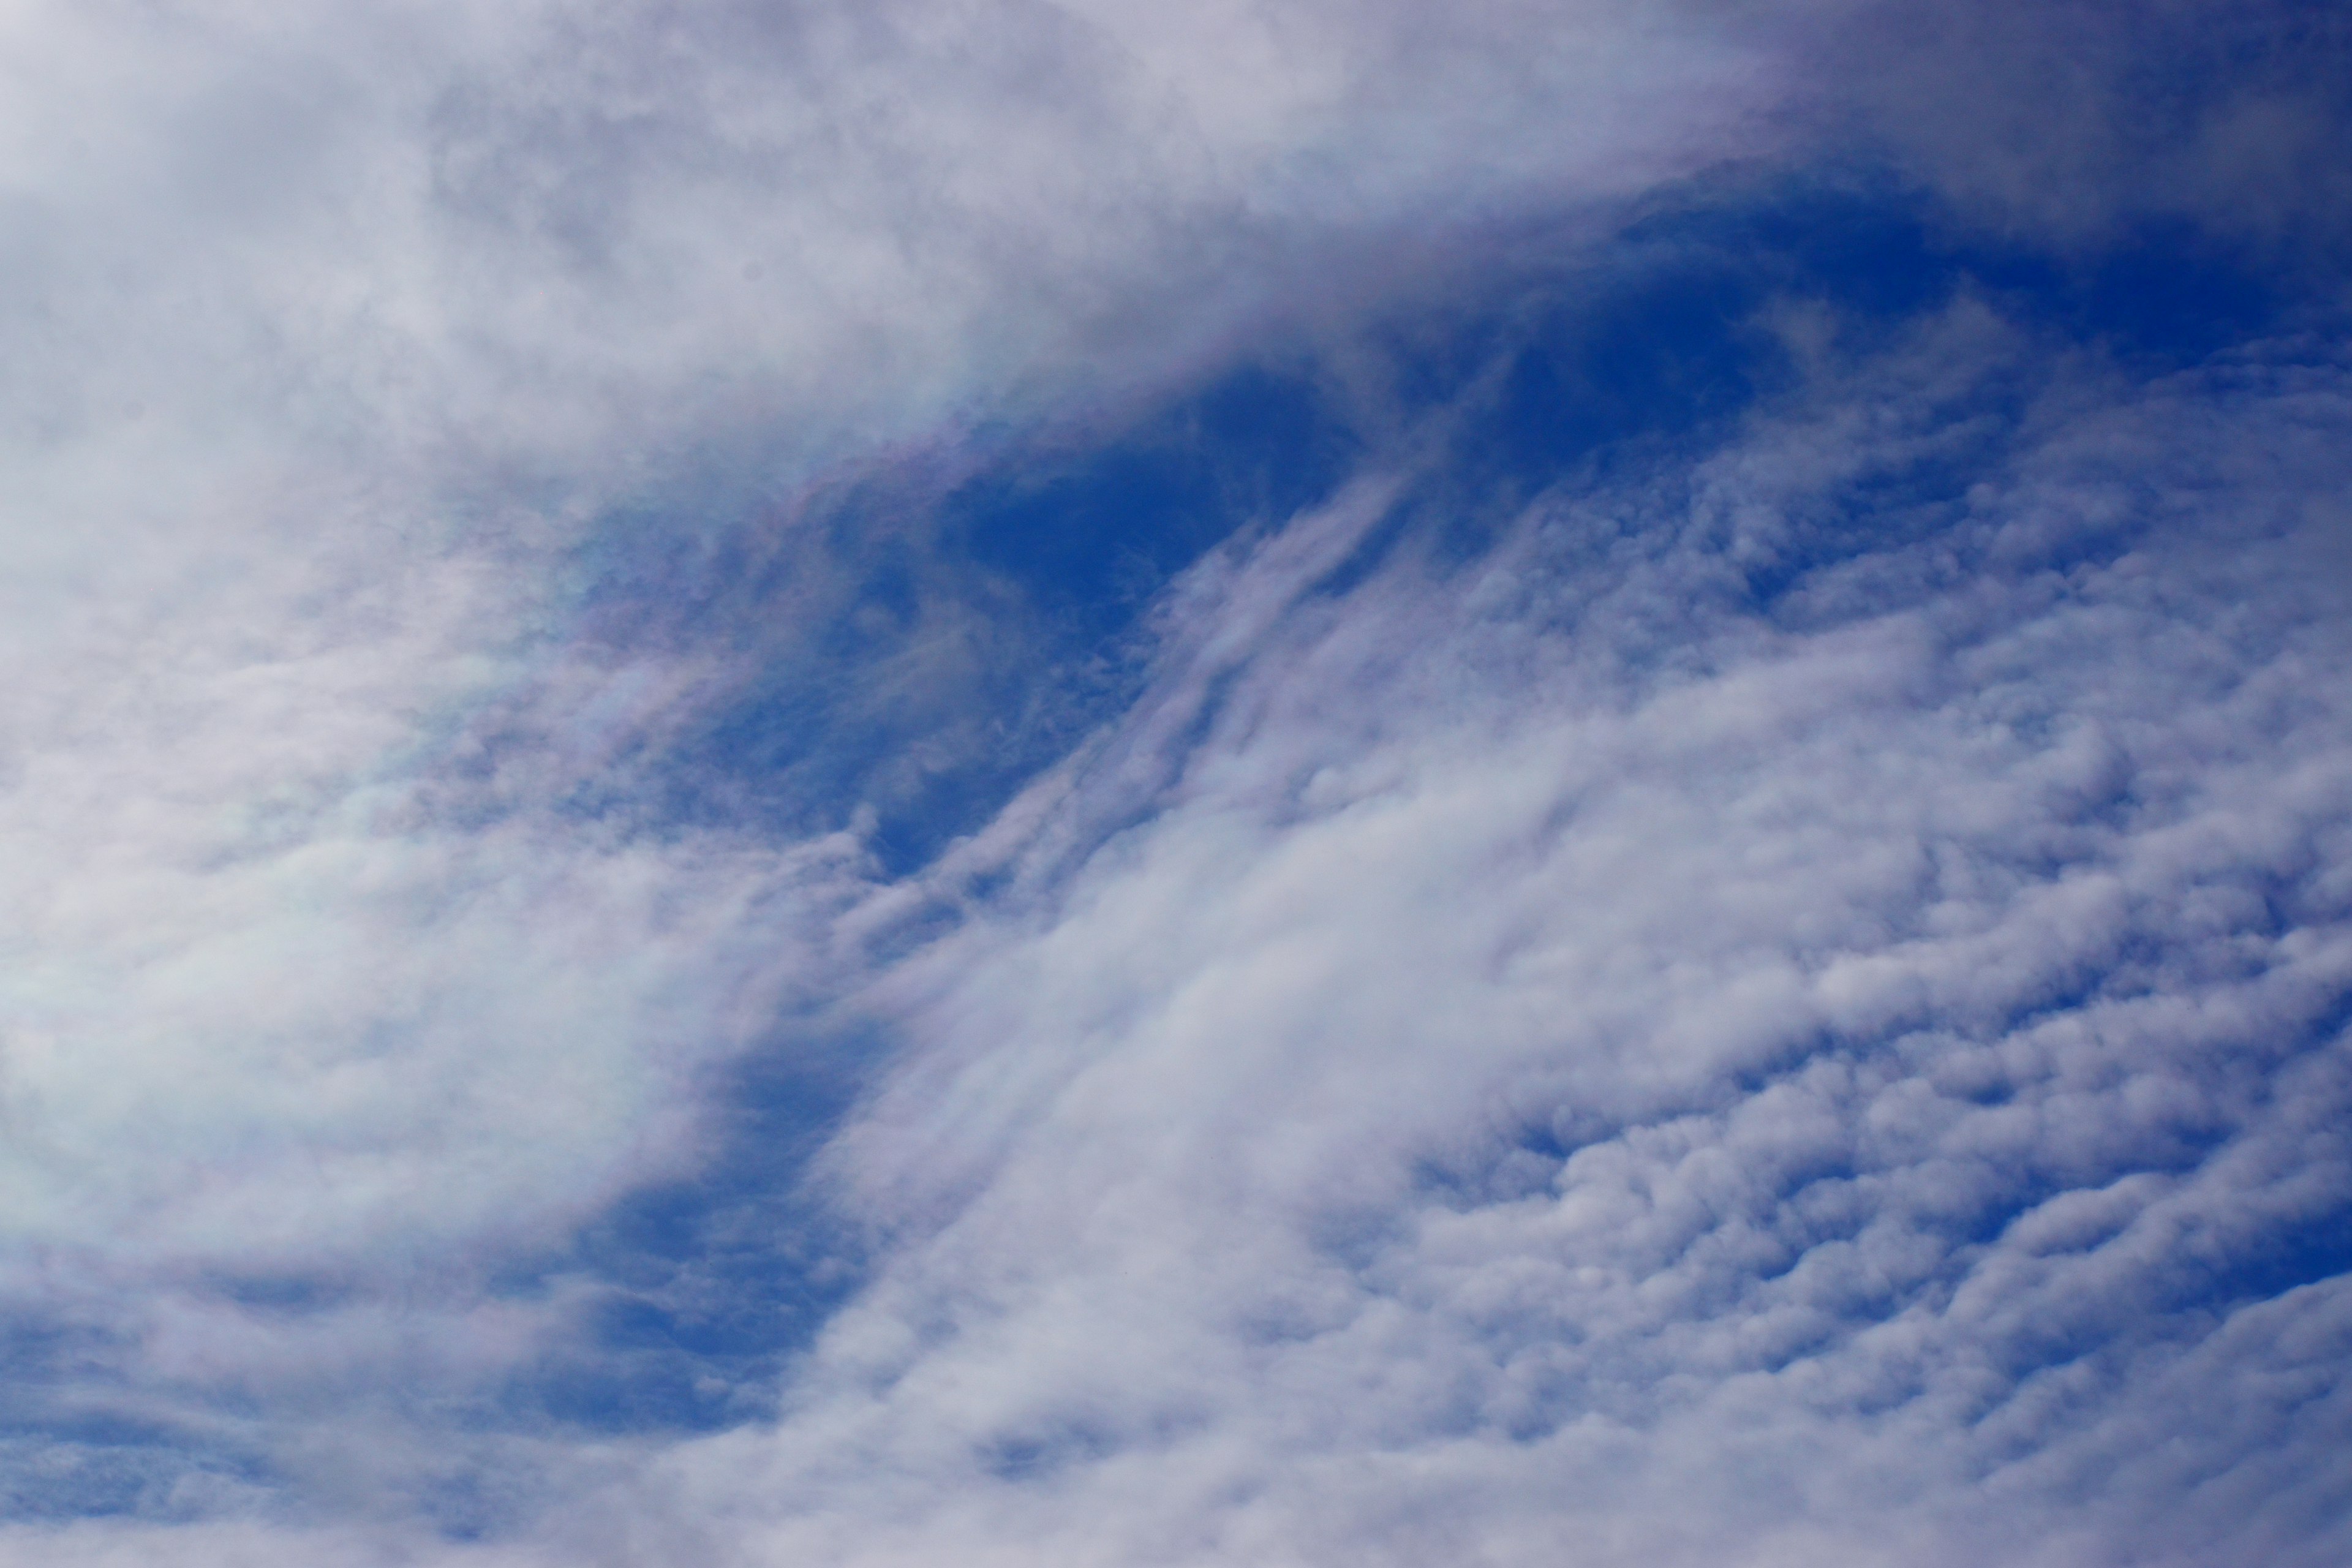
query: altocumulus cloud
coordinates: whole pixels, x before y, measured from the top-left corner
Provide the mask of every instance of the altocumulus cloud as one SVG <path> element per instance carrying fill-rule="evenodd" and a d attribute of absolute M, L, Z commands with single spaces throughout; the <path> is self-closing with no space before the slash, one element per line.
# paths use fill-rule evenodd
<path fill-rule="evenodd" d="M 2344 329 L 2344 27 L 2298 7 L 1784 5 L 943 5 L 20 9 L 5 26 L 8 577 L 0 1218 L 10 1561 L 300 1563 L 2334 1563 L 2352 1550 L 2352 372 Z"/>

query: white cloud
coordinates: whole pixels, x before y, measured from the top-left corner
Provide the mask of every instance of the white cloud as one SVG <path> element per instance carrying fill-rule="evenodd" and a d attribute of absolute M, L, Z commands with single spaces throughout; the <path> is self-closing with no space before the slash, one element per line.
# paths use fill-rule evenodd
<path fill-rule="evenodd" d="M 593 819 L 566 797 L 728 678 L 726 648 L 607 650 L 572 637 L 583 550 L 625 561 L 625 514 L 717 531 L 852 456 L 1216 363 L 1262 322 L 1339 307 L 1496 219 L 1588 211 L 1696 168 L 1786 149 L 1840 6 L 1162 7 L 20 5 L 0 22 L 0 462 L 9 473 L 0 704 L 2 1292 L 17 1318 L 93 1336 L 60 1397 L 301 1459 L 334 1498 L 431 1468 L 367 1403 L 475 1389 L 541 1345 L 564 1305 L 485 1301 L 482 1279 L 634 1182 L 693 1158 L 701 1068 L 767 1034 L 784 999 L 852 977 L 866 927 L 938 888 L 874 889 L 856 845 Z M 2174 552 L 2065 574 L 2028 569 L 2082 518 L 2159 506 L 2116 472 L 2147 463 L 2273 509 L 2331 505 L 2337 372 L 2260 365 L 2057 426 L 1974 519 L 1991 585 L 1944 590 L 1932 546 L 1814 588 L 1828 630 L 1738 620 L 1719 603 L 1790 515 L 1887 451 L 1864 400 L 1718 459 L 1683 506 L 1629 492 L 1567 505 L 1475 586 L 1395 573 L 1351 600 L 1301 592 L 1381 503 L 1377 487 L 1180 588 L 1164 689 L 964 856 L 1016 854 L 1013 899 L 871 993 L 920 1043 L 906 1078 L 839 1146 L 847 1189 L 904 1251 L 831 1336 L 798 1415 L 689 1457 L 869 1456 L 804 1528 L 886 1549 L 866 1504 L 981 1551 L 1035 1486 L 916 1509 L 987 1443 L 1099 1446 L 1106 1556 L 1131 1528 L 1278 1557 L 1395 1502 L 1399 1552 L 1542 1526 L 1503 1507 L 1444 1525 L 1440 1501 L 1549 1485 L 1554 1448 L 1637 1463 L 1643 1441 L 1575 1427 L 1492 1468 L 1482 1421 L 1540 1423 L 1583 1371 L 1498 1360 L 1496 1334 L 1549 1258 L 1583 1259 L 1577 1205 L 1640 1215 L 1570 1282 L 1610 1324 L 1609 1353 L 1727 1376 L 1867 1294 L 1935 1277 L 1933 1188 L 2032 1154 L 2073 1197 L 2020 1221 L 2021 1291 L 2101 1293 L 2048 1259 L 2193 1223 L 2210 1233 L 2328 1196 L 2235 1164 L 2226 1192 L 2133 1164 L 2162 1129 L 2275 1149 L 2291 1135 L 2200 1076 L 2337 973 L 2334 646 L 2292 616 L 2239 624 Z M 1707 1098 L 1727 1075 L 1785 1073 L 1817 1030 L 1877 1039 L 1933 1016 L 1981 1029 L 2113 961 L 2152 943 L 2148 991 L 1950 1050 L 1923 1037 L 1888 1083 L 1781 1081 L 1748 1111 Z M 1775 1206 L 1742 1176 L 1855 1152 L 1854 1121 L 1884 1131 L 1885 1172 L 1843 1199 L 1894 1221 L 1808 1250 L 1785 1300 L 1725 1301 L 1710 1257 L 1761 1257 Z M 176 1561 L 398 1560 L 400 1532 L 326 1540 L 219 1526 L 170 1532 Z M 1544 1156 L 1497 1152 L 1518 1121 L 1567 1102 L 1592 1184 L 1537 1202 Z M 2035 1104 L 2068 1093 L 2068 1146 L 2035 1142 L 2024 1110 L 1950 1110 L 1927 1060 Z M 352 1292 L 297 1331 L 221 1288 L 258 1276 Z M 6 1546 L 42 1558 L 153 1555 L 155 1538 L 84 1527 Z M 2300 889 L 2295 934 L 2250 935 L 2245 864 Z M 2202 565 L 2278 603 L 2274 543 Z M 1418 1161 L 1496 1202 L 1460 1215 L 1414 1183 Z M 1275 1452 L 1301 1456 L 1283 1485 L 1220 1510 Z M 1908 584 L 1910 608 L 1857 621 L 1837 606 Z M 1408 1482 L 1382 1458 L 1454 1424 Z M 317 1412 L 348 1394 L 347 1442 L 327 1442 Z M 2123 1066 L 2107 1028 L 2168 1049 Z M 2238 446 L 2195 435 L 2217 398 Z M 897 1367 L 887 1398 L 838 1393 Z"/>

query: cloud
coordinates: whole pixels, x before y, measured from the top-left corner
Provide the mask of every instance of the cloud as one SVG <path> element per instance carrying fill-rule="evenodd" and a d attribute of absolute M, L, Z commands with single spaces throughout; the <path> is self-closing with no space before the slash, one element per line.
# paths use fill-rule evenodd
<path fill-rule="evenodd" d="M 1957 311 L 1938 336 L 1685 469 L 1700 439 L 1634 480 L 1586 477 L 1509 527 L 1498 553 L 1449 563 L 1396 542 L 1452 448 L 1418 428 L 1286 527 L 1277 515 L 1174 584 L 1145 629 L 1160 640 L 1131 711 L 939 864 L 894 879 L 872 800 L 976 753 L 1012 723 L 993 704 L 1061 657 L 1034 606 L 947 555 L 929 518 L 826 510 L 843 492 L 966 474 L 1040 427 L 1096 432 L 1293 338 L 1493 277 L 1488 251 L 1560 230 L 1603 250 L 1662 189 L 1703 205 L 1727 165 L 1874 167 L 1970 222 L 1988 211 L 2073 246 L 2146 210 L 2281 247 L 2325 211 L 2317 173 L 2247 181 L 2275 147 L 2322 146 L 2339 106 L 2281 12 L 2231 14 L 2266 43 L 2262 69 L 2137 128 L 2124 85 L 2170 79 L 2210 40 L 2187 9 L 2145 37 L 2100 10 L 2067 14 L 2095 42 L 2095 91 L 2053 97 L 2035 72 L 2067 53 L 2021 14 L 1934 22 L 1919 7 L 1242 5 L 1175 16 L 1146 5 L 18 7 L 0 50 L 0 456 L 11 473 L 0 818 L 0 1300 L 11 1326 L 12 1419 L 41 1437 L 5 1462 L 25 1512 L 117 1511 L 204 1523 L 39 1530 L 2 1547 L 47 1560 L 529 1560 L 537 1549 L 424 1540 L 562 1513 L 585 1468 L 642 1514 L 572 1554 L 661 1553 L 665 1488 L 709 1512 L 713 1552 L 797 1540 L 816 1555 L 1060 1538 L 1063 1508 L 1093 1500 L 1078 1553 L 1307 1554 L 1389 1520 L 1391 1550 L 1533 1552 L 1559 1475 L 1622 1474 L 1646 1498 L 1594 1552 L 1656 1548 L 1676 1479 L 1762 1466 L 1717 1521 L 1793 1551 L 1863 1550 L 1863 1535 L 1766 1496 L 1807 1455 L 1891 1498 L 1933 1494 L 1994 1450 L 1936 1447 L 1981 1373 L 2031 1383 L 2034 1336 L 2054 1323 L 2099 1351 L 2007 1456 L 2031 1500 L 2064 1491 L 2068 1464 L 2184 1484 L 2131 1436 L 2164 1419 L 2124 1389 L 2256 1387 L 2252 1321 L 2178 1282 L 2161 1259 L 2185 1248 L 2218 1278 L 2284 1264 L 2340 1201 L 2325 1121 L 2295 1121 L 2268 1087 L 2299 1074 L 2310 1105 L 2336 1091 L 2302 1047 L 2337 983 L 2341 365 L 2286 345 L 2147 389 L 2080 364 L 2053 376 L 1990 312 Z M 779 1394 L 774 1423 L 613 1478 L 653 1441 L 580 1444 L 499 1405 L 543 1359 L 597 1348 L 583 1326 L 613 1283 L 579 1255 L 581 1231 L 646 1185 L 723 1158 L 746 1057 L 815 1053 L 860 1023 L 902 1042 L 892 1077 L 831 1146 L 821 1191 L 866 1239 L 874 1280 Z M 791 776 L 798 813 L 672 812 L 693 743 L 789 658 L 849 694 L 827 755 L 892 754 Z M 2265 1479 L 2248 1446 L 2289 1417 L 2247 1392 L 2211 1462 L 2325 1536 L 2324 1483 Z M 2261 1387 L 2318 1386 L 2335 1300 L 2322 1279 L 2267 1312 L 2283 1325 Z M 1883 1462 L 1853 1415 L 1907 1378 L 1928 1389 Z M 924 592 L 878 632 L 859 596 L 908 552 Z M 305 1535 L 221 1521 L 304 1509 L 378 1522 Z M 1985 367 L 2038 387 L 2032 415 L 2006 424 Z M 1885 79 L 1849 81 L 1843 50 L 1905 43 Z"/>

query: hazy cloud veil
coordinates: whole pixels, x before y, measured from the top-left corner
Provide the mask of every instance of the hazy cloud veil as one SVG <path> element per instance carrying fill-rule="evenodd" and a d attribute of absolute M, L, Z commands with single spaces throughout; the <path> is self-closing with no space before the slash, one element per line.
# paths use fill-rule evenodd
<path fill-rule="evenodd" d="M 2352 28 L 2325 7 L 2244 2 L 1004 5 L 22 5 L 0 23 L 0 449 L 7 475 L 0 784 L 0 1561 L 31 1563 L 2338 1563 L 2352 1544 Z"/>

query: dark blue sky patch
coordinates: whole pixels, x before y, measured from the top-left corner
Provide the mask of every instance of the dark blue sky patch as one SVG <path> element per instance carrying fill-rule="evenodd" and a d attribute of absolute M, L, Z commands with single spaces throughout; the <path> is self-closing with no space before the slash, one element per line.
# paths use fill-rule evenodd
<path fill-rule="evenodd" d="M 1969 270 L 2002 304 L 2019 307 L 2077 342 L 2097 347 L 2145 374 L 2183 368 L 2273 329 L 2296 302 L 2275 274 L 2255 268 L 2185 224 L 2151 220 L 2127 229 L 2116 243 L 2084 258 L 2055 259 L 2028 251 L 1977 247 L 1958 250 Z"/>
<path fill-rule="evenodd" d="M 714 1153 L 692 1177 L 647 1187 L 614 1205 L 578 1235 L 570 1250 L 506 1281 L 505 1290 L 535 1297 L 559 1279 L 593 1281 L 593 1301 L 573 1339 L 509 1382 L 488 1426 L 547 1422 L 603 1431 L 710 1430 L 768 1414 L 783 1365 L 802 1350 L 858 1281 L 863 1245 L 806 1185 L 807 1163 L 848 1106 L 859 1081 L 858 1064 L 882 1058 L 883 1047 L 851 1031 L 835 1038 L 782 1041 L 734 1065 L 707 1101 L 725 1119 L 713 1128 Z"/>
<path fill-rule="evenodd" d="M 1775 312 L 1812 305 L 1835 353 L 1853 357 L 1887 347 L 1925 314 L 1947 306 L 1973 281 L 1968 258 L 1942 244 L 1923 205 L 1900 192 L 1851 182 L 1807 181 L 1755 188 L 1702 181 L 1655 205 L 1609 246 L 1544 256 L 1539 246 L 1523 247 L 1513 269 L 1410 302 L 1366 331 L 1389 368 L 1373 381 L 1388 400 L 1359 415 L 1370 424 L 1420 430 L 1430 447 L 1391 527 L 1330 586 L 1339 591 L 1376 568 L 1385 548 L 1415 540 L 1442 560 L 1477 561 L 1532 498 L 1562 484 L 1591 489 L 1687 464 L 1734 435 L 1738 419 L 1764 401 L 1796 391 L 1805 373 L 1776 325 Z M 1873 506 L 1891 498 L 1916 510 L 1927 497 L 1960 493 L 1986 454 L 1952 456 L 1948 475 L 1920 471 L 1885 477 L 1880 495 L 1858 496 L 1843 531 L 1814 520 L 1804 551 L 1759 568 L 1758 599 L 1768 603 L 1818 566 L 1895 542 L 1904 521 Z"/>
<path fill-rule="evenodd" d="M 1250 364 L 1097 448 L 1065 453 L 1034 450 L 959 489 L 942 509 L 938 534 L 944 551 L 1019 585 L 1024 598 L 1084 641 L 1116 637 L 1167 581 L 1241 527 L 1275 526 L 1331 495 L 1361 457 L 1361 443 L 1327 392 L 1305 374 Z"/>
<path fill-rule="evenodd" d="M 2266 1236 L 2205 1278 L 2202 1299 L 2231 1305 L 2275 1298 L 2301 1288 L 2352 1274 L 2352 1209 L 2321 1213 Z"/>

